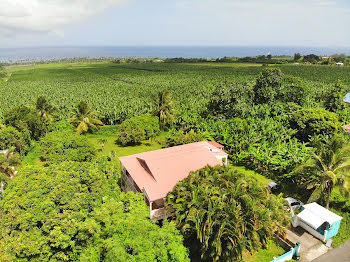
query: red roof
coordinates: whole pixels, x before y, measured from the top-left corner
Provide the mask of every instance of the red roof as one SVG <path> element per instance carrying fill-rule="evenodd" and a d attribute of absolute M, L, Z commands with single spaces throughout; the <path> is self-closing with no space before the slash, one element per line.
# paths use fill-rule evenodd
<path fill-rule="evenodd" d="M 224 146 L 220 144 L 215 141 L 208 141 L 208 143 L 209 143 L 215 147 L 219 149 L 224 149 Z"/>
<path fill-rule="evenodd" d="M 221 165 L 223 157 L 227 157 L 227 154 L 210 143 L 205 141 L 163 149 L 122 157 L 119 159 L 139 188 L 145 192 L 150 201 L 161 199 L 166 197 L 167 193 L 171 191 L 177 183 L 187 177 L 191 171 L 195 171 L 208 165 L 212 166 Z"/>
<path fill-rule="evenodd" d="M 348 134 L 349 132 L 350 134 L 350 124 L 342 126 Z"/>

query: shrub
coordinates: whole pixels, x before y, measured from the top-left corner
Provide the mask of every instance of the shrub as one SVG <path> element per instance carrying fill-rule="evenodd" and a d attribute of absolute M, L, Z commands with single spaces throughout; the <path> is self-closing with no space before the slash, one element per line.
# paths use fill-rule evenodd
<path fill-rule="evenodd" d="M 65 132 L 56 131 L 49 134 L 40 140 L 40 147 L 42 154 L 42 160 L 51 163 L 59 163 L 65 161 L 70 161 L 85 162 L 90 161 L 94 159 L 96 155 L 96 150 L 91 143 L 88 142 L 85 138 L 74 133 L 69 132 L 65 131 Z"/>
<path fill-rule="evenodd" d="M 171 147 L 171 146 L 175 146 L 180 145 L 187 144 L 195 142 L 198 142 L 203 140 L 203 135 L 198 133 L 195 133 L 194 130 L 190 130 L 188 133 L 184 133 L 180 131 L 171 133 L 167 138 L 166 144 Z"/>
<path fill-rule="evenodd" d="M 297 130 L 297 134 L 296 135 L 300 140 L 305 141 L 309 141 L 310 137 L 314 135 L 331 135 L 337 132 L 341 125 L 338 119 L 337 115 L 324 109 L 320 109 L 316 108 L 317 109 L 301 109 L 293 112 L 290 117 L 290 123 L 291 127 Z"/>
<path fill-rule="evenodd" d="M 123 145 L 133 145 L 138 144 L 142 141 L 156 137 L 160 131 L 159 126 L 159 122 L 158 118 L 149 114 L 145 114 L 140 116 L 134 117 L 130 119 L 126 120 L 120 125 L 118 135 L 118 142 Z"/>

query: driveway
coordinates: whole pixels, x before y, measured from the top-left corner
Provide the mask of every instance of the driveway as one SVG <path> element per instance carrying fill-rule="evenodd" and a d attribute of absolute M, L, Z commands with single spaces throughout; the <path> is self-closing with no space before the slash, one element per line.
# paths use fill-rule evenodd
<path fill-rule="evenodd" d="M 350 240 L 348 240 L 348 241 L 337 248 L 331 250 L 325 254 L 314 260 L 311 262 L 331 262 L 329 261 L 337 262 L 350 261 Z"/>
<path fill-rule="evenodd" d="M 328 249 L 324 244 L 324 243 L 319 240 L 300 227 L 296 227 L 298 228 L 290 228 L 287 232 L 287 239 L 295 244 L 296 242 L 300 242 L 301 244 L 300 257 L 300 261 L 303 262 L 310 262 L 322 255 L 326 253 Z"/>

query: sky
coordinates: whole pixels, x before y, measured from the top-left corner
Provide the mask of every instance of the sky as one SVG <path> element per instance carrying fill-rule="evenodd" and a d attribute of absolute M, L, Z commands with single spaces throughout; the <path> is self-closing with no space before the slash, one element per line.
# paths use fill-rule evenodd
<path fill-rule="evenodd" d="M 0 47 L 78 46 L 298 46 L 321 47 L 350 47 L 350 0 L 0 0 Z"/>

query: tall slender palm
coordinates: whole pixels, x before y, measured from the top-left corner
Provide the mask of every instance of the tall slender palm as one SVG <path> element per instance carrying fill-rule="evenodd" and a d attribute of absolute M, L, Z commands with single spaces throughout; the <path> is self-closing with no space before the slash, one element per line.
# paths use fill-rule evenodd
<path fill-rule="evenodd" d="M 0 190 L 2 197 L 4 194 L 4 189 L 7 184 L 14 178 L 17 172 L 16 172 L 15 168 L 21 165 L 22 164 L 20 155 L 17 153 L 15 153 L 13 148 L 10 149 L 6 151 L 8 152 L 2 153 L 0 155 Z"/>
<path fill-rule="evenodd" d="M 320 148 L 318 153 L 314 153 L 308 161 L 303 165 L 297 167 L 296 171 L 299 173 L 303 172 L 309 174 L 313 174 L 307 183 L 309 187 L 315 188 L 309 199 L 309 202 L 315 201 L 325 197 L 326 199 L 326 208 L 329 209 L 330 196 L 332 191 L 335 186 L 339 186 L 342 192 L 346 194 L 350 192 L 350 144 L 345 141 L 346 140 L 337 134 L 327 141 L 323 148 Z"/>
<path fill-rule="evenodd" d="M 159 117 L 160 128 L 164 130 L 168 124 L 174 123 L 177 121 L 176 120 L 173 114 L 175 113 L 174 106 L 175 102 L 172 98 L 172 97 L 171 93 L 167 90 L 163 90 L 159 92 L 157 96 L 154 100 L 154 109 L 153 114 Z"/>
<path fill-rule="evenodd" d="M 74 112 L 73 111 L 74 116 L 68 120 L 70 124 L 71 123 L 75 126 L 78 134 L 81 134 L 88 131 L 90 127 L 91 128 L 98 129 L 98 126 L 102 126 L 104 124 L 99 120 L 94 118 L 94 117 L 97 113 L 97 111 L 92 111 L 87 103 L 82 101 L 83 102 L 78 103 L 76 109 L 75 107 Z"/>

